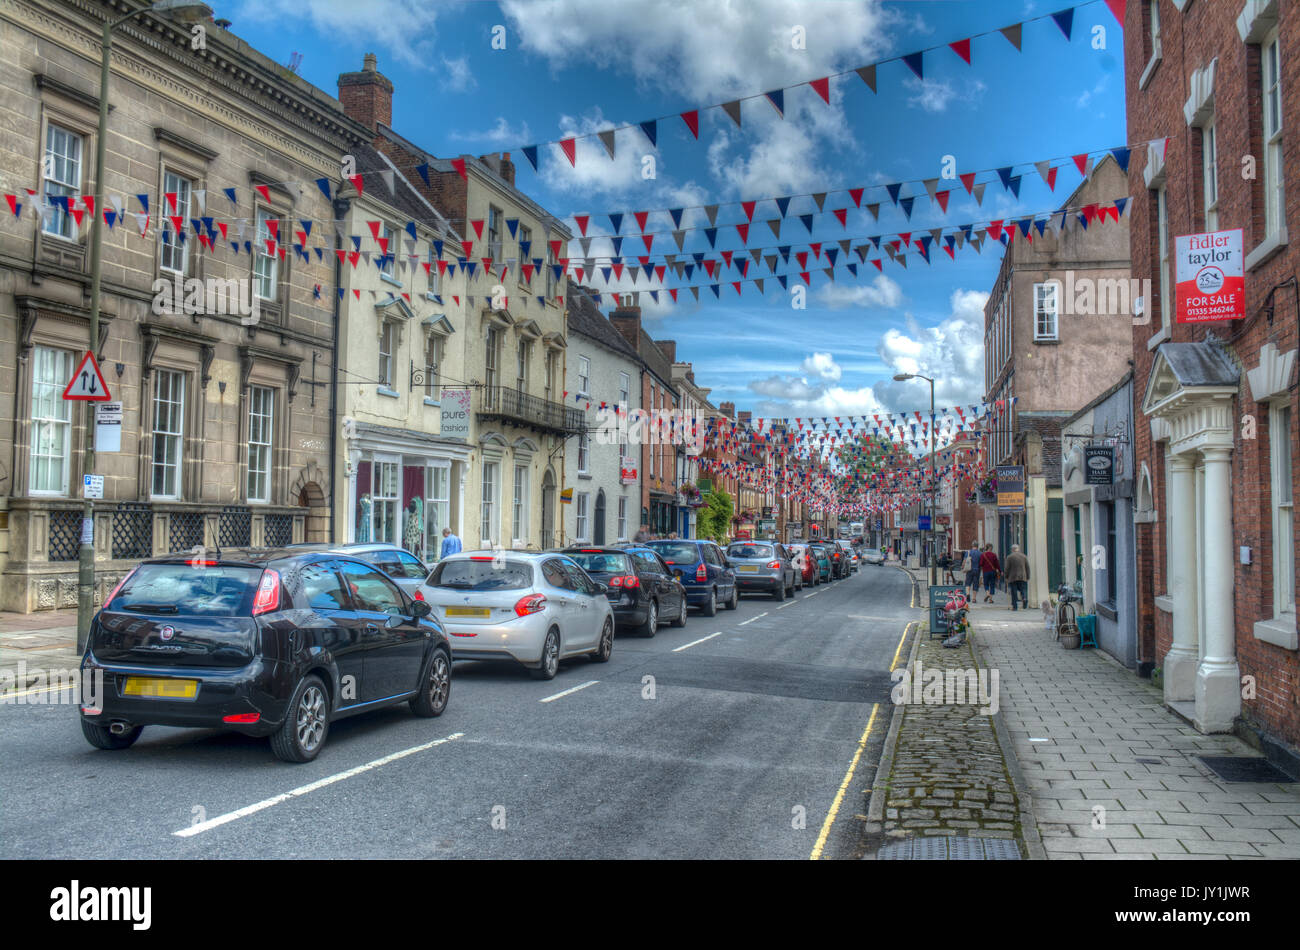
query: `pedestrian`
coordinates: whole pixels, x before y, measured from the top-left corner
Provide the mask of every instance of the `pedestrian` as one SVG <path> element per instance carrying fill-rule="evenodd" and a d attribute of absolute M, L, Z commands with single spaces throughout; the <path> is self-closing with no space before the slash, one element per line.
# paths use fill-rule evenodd
<path fill-rule="evenodd" d="M 668 537 L 669 540 L 677 540 L 678 536 L 677 532 L 671 532 Z"/>
<path fill-rule="evenodd" d="M 648 529 L 648 525 L 643 523 L 640 526 L 634 537 L 634 542 L 640 544 L 644 543 L 650 540 L 650 534 Z"/>
<path fill-rule="evenodd" d="M 968 597 L 973 602 L 977 596 L 980 585 L 980 561 L 982 552 L 978 544 L 974 544 L 966 554 L 962 564 L 965 572 L 965 586 L 968 590 Z"/>
<path fill-rule="evenodd" d="M 1017 599 L 1027 610 L 1027 583 L 1030 577 L 1030 566 L 1027 557 L 1022 553 L 1018 544 L 1013 544 L 1005 566 L 1005 575 L 1010 592 L 1012 612 L 1017 609 Z"/>
<path fill-rule="evenodd" d="M 442 534 L 443 539 L 440 551 L 440 558 L 445 558 L 462 550 L 462 544 L 460 538 L 453 533 L 449 527 L 444 527 Z"/>
<path fill-rule="evenodd" d="M 980 567 L 983 577 L 986 593 L 985 602 L 992 603 L 997 581 L 1001 573 L 1000 563 L 991 543 L 987 543 L 980 559 Z"/>

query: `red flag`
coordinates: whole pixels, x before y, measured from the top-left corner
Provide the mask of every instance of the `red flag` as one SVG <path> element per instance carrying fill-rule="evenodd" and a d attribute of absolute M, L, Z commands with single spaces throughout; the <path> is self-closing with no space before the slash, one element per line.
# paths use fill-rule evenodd
<path fill-rule="evenodd" d="M 456 171 L 463 179 L 467 180 L 466 161 L 463 159 L 451 159 L 451 163 Z"/>
<path fill-rule="evenodd" d="M 1083 153 L 1073 156 L 1073 160 L 1081 175 L 1085 175 L 1086 171 L 1088 155 L 1087 153 Z"/>
<path fill-rule="evenodd" d="M 462 250 L 464 255 L 467 259 L 472 257 L 473 241 L 462 241 Z"/>
<path fill-rule="evenodd" d="M 696 139 L 699 137 L 699 117 L 698 110 L 689 110 L 691 111 L 681 113 L 681 116 Z"/>
<path fill-rule="evenodd" d="M 589 215 L 573 215 L 574 219 L 577 224 L 582 235 L 586 236 L 589 219 Z M 558 255 L 558 249 L 554 246 L 560 242 L 551 241 L 553 253 Z"/>
<path fill-rule="evenodd" d="M 828 77 L 810 81 L 809 85 L 816 91 L 819 96 L 829 105 L 829 83 Z"/>
<path fill-rule="evenodd" d="M 833 212 L 835 216 L 840 222 L 843 227 L 847 229 L 847 209 L 834 209 Z"/>
<path fill-rule="evenodd" d="M 747 220 L 751 222 L 756 205 L 756 201 L 748 201 L 742 202 L 742 208 L 746 214 Z"/>
<path fill-rule="evenodd" d="M 576 140 L 571 137 L 563 140 L 559 143 L 565 155 L 568 159 L 572 167 L 576 167 Z"/>
<path fill-rule="evenodd" d="M 643 233 L 645 230 L 649 212 L 645 211 L 633 212 L 639 228 Z"/>
<path fill-rule="evenodd" d="M 367 221 L 367 224 L 372 235 L 372 238 L 378 241 L 380 232 L 381 222 L 379 221 Z M 270 222 L 268 222 L 269 227 Z"/>
<path fill-rule="evenodd" d="M 971 65 L 971 40 L 968 38 L 948 44 L 967 65 Z"/>
<path fill-rule="evenodd" d="M 936 199 L 940 206 L 942 211 L 946 214 L 948 205 L 949 193 L 948 189 L 943 191 L 936 192 Z"/>
<path fill-rule="evenodd" d="M 864 192 L 864 188 L 855 188 L 849 190 L 849 194 L 853 201 L 856 207 L 860 207 L 861 202 Z"/>
<path fill-rule="evenodd" d="M 748 238 L 749 224 L 738 224 L 735 226 L 742 241 L 742 243 L 747 243 Z"/>
<path fill-rule="evenodd" d="M 1124 25 L 1126 9 L 1126 0 L 1105 0 L 1107 6 L 1115 17 L 1120 25 Z"/>

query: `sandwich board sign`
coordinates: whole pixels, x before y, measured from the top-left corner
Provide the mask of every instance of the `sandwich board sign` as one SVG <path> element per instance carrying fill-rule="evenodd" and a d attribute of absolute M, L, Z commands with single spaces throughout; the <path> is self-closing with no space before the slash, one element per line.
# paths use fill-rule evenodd
<path fill-rule="evenodd" d="M 62 398 L 68 400 L 92 401 L 97 402 L 110 401 L 111 397 L 107 384 L 92 352 L 87 351 L 64 391 Z"/>

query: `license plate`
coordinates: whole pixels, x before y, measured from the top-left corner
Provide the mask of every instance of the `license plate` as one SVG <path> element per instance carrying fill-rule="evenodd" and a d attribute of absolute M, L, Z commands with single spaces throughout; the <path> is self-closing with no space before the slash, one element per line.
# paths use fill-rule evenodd
<path fill-rule="evenodd" d="M 192 699 L 196 697 L 198 681 L 185 679 L 137 677 L 127 677 L 122 690 L 122 695 L 147 698 Z"/>
<path fill-rule="evenodd" d="M 738 568 L 741 573 L 756 573 L 758 570 L 758 566 L 748 565 L 742 565 Z"/>
<path fill-rule="evenodd" d="M 479 607 L 447 607 L 444 612 L 446 616 L 487 617 L 490 615 L 490 609 Z"/>

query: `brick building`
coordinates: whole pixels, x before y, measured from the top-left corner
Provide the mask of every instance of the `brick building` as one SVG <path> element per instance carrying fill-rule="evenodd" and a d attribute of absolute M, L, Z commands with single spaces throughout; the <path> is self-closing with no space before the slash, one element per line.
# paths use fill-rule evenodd
<path fill-rule="evenodd" d="M 1288 225 L 1300 212 L 1300 109 L 1300 10 L 1276 0 L 1129 3 L 1124 27 L 1129 142 L 1155 141 L 1129 164 L 1133 273 L 1153 277 L 1150 323 L 1133 328 L 1139 629 L 1141 649 L 1161 666 L 1166 701 L 1204 732 L 1237 731 L 1260 742 L 1284 767 L 1300 765 L 1300 667 L 1295 620 L 1296 542 L 1291 510 L 1300 468 L 1297 450 L 1296 367 L 1300 250 L 1288 242 Z M 1243 229 L 1245 319 L 1207 324 L 1180 322 L 1175 307 L 1173 262 L 1176 236 L 1235 228 Z"/>

